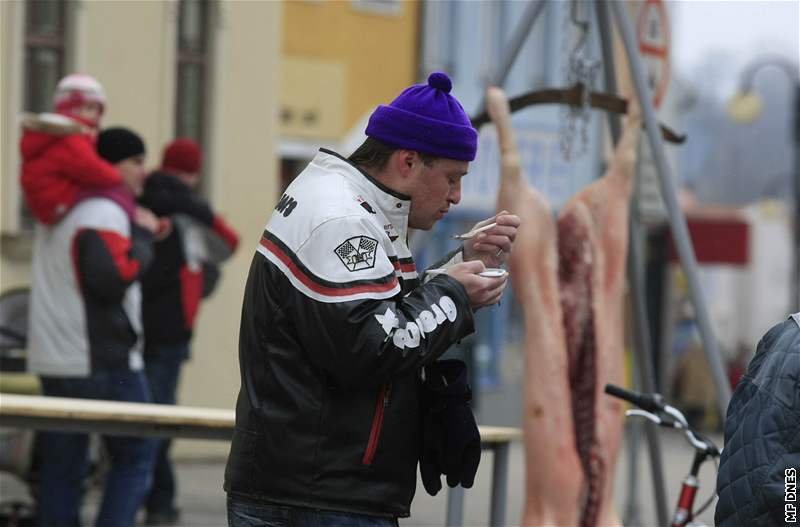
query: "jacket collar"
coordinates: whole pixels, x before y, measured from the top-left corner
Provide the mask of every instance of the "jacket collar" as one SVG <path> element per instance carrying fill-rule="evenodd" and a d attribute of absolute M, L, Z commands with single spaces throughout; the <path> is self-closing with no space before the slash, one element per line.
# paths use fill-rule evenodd
<path fill-rule="evenodd" d="M 152 171 L 145 181 L 145 191 L 147 191 L 148 187 L 158 189 L 163 188 L 171 192 L 178 192 L 182 194 L 192 194 L 192 189 L 187 185 L 178 177 L 171 172 L 161 169 L 157 169 Z"/>
<path fill-rule="evenodd" d="M 394 191 L 375 179 L 339 154 L 329 150 L 322 148 L 312 162 L 325 169 L 335 171 L 341 174 L 350 181 L 363 193 L 362 197 L 372 205 L 377 205 L 389 221 L 394 228 L 401 239 L 405 240 L 408 226 L 408 219 L 411 203 L 411 198 L 404 194 Z M 394 234 L 389 236 L 394 238 Z"/>

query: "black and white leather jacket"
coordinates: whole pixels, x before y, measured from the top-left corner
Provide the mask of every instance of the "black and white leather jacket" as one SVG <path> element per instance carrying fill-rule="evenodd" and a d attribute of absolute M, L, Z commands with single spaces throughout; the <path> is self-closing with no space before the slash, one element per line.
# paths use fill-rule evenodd
<path fill-rule="evenodd" d="M 225 489 L 231 496 L 264 502 L 382 516 L 408 516 L 414 492 L 420 440 L 419 368 L 437 359 L 451 345 L 473 331 L 473 315 L 464 287 L 449 276 L 439 275 L 421 285 L 406 239 L 410 198 L 390 190 L 333 152 L 321 150 L 285 192 L 268 222 L 252 262 L 244 295 L 239 348 L 241 386 L 236 409 L 236 426 L 225 476 Z"/>

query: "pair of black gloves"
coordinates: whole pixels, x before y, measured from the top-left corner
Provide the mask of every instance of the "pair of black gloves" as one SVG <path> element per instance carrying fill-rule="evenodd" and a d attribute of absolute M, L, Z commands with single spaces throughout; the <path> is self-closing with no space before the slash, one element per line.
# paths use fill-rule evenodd
<path fill-rule="evenodd" d="M 472 396 L 469 384 L 466 365 L 461 360 L 441 360 L 424 368 L 422 387 L 422 443 L 420 455 L 420 473 L 426 491 L 434 497 L 442 487 L 440 475 L 446 475 L 447 484 L 451 487 L 461 484 L 465 488 L 472 487 L 479 463 L 481 452 L 480 434 L 469 404 Z"/>

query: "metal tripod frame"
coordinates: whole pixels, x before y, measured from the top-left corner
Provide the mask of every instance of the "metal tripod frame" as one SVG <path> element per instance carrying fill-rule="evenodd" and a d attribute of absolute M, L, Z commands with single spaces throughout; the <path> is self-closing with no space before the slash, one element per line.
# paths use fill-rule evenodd
<path fill-rule="evenodd" d="M 652 363 L 651 332 L 646 314 L 646 298 L 641 226 L 635 213 L 636 209 L 637 192 L 633 192 L 629 218 L 629 243 L 627 267 L 633 305 L 634 366 L 638 374 L 637 380 L 641 390 L 650 393 L 655 392 L 655 371 Z M 656 512 L 660 524 L 666 525 L 668 518 L 667 500 L 664 477 L 662 452 L 657 427 L 654 423 L 648 422 L 644 424 L 651 465 L 651 471 Z M 604 2 L 595 1 L 599 37 L 601 42 L 606 90 L 613 93 L 617 92 L 612 40 L 613 32 L 608 15 L 607 6 Z M 629 524 L 639 524 L 637 501 L 638 457 L 639 423 L 631 423 L 628 445 L 629 457 L 628 502 L 626 506 L 625 517 Z M 621 134 L 620 116 L 608 113 L 610 130 L 615 145 Z"/>
<path fill-rule="evenodd" d="M 698 325 L 706 358 L 710 367 L 717 394 L 717 402 L 720 416 L 724 417 L 731 397 L 731 388 L 722 363 L 716 339 L 712 329 L 707 305 L 700 284 L 697 261 L 688 231 L 687 223 L 679 204 L 671 175 L 671 171 L 665 155 L 664 143 L 659 130 L 654 107 L 648 93 L 642 63 L 634 37 L 634 32 L 622 2 L 606 2 L 613 11 L 626 51 L 632 76 L 642 111 L 647 134 L 654 156 L 661 192 L 667 209 L 669 224 L 679 257 L 688 281 L 690 296 L 696 312 Z"/>

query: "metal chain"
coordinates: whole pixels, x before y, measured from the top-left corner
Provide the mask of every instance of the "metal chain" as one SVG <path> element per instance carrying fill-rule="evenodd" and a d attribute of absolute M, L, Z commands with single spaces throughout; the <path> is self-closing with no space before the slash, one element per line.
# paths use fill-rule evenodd
<path fill-rule="evenodd" d="M 588 20 L 582 20 L 579 11 L 582 6 L 580 0 L 572 0 L 570 7 L 565 18 L 562 50 L 565 50 L 577 34 L 577 38 L 567 59 L 566 81 L 569 86 L 581 84 L 584 88 L 580 107 L 565 106 L 561 109 L 560 128 L 560 148 L 565 160 L 570 160 L 575 153 L 578 158 L 586 152 L 588 142 L 588 131 L 591 115 L 590 94 L 595 78 L 600 70 L 601 62 L 588 56 L 586 43 L 588 39 L 589 27 Z M 577 130 L 580 126 L 580 140 L 577 150 L 573 151 Z"/>

